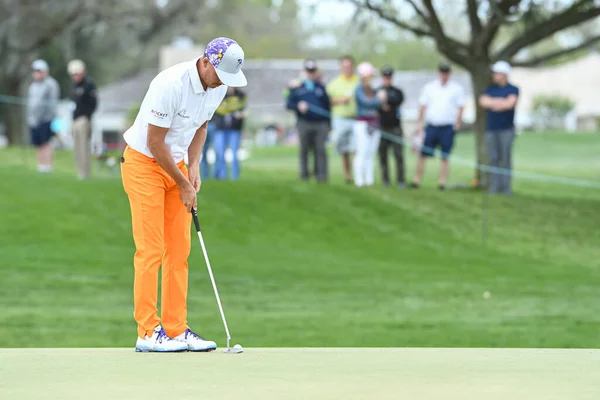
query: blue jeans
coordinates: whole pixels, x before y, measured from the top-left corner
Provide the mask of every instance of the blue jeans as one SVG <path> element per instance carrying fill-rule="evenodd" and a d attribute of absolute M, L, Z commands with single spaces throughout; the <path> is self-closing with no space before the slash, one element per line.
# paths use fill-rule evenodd
<path fill-rule="evenodd" d="M 202 180 L 208 179 L 210 175 L 210 169 L 207 158 L 207 152 L 211 144 L 214 133 L 214 129 L 210 127 L 210 123 L 208 124 L 206 140 L 202 150 L 202 157 L 200 165 L 201 175 Z"/>
<path fill-rule="evenodd" d="M 219 130 L 214 133 L 213 142 L 213 147 L 216 153 L 215 172 L 215 179 L 227 179 L 227 167 L 225 159 L 225 152 L 227 148 L 231 149 L 233 158 L 232 163 L 231 179 L 235 180 L 239 179 L 240 173 L 240 168 L 237 154 L 240 145 L 242 132 L 238 130 Z"/>

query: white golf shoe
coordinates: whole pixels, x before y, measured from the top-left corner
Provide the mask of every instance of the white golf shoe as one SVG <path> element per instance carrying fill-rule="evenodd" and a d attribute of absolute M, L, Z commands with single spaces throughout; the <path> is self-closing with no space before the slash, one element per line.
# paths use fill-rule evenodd
<path fill-rule="evenodd" d="M 135 350 L 137 352 L 179 352 L 188 350 L 187 344 L 180 341 L 174 340 L 167 336 L 163 328 L 160 325 L 155 328 L 151 337 L 146 336 L 143 338 L 138 337 Z"/>
<path fill-rule="evenodd" d="M 180 343 L 185 343 L 188 351 L 197 352 L 207 352 L 211 351 L 216 350 L 217 346 L 214 341 L 209 341 L 193 332 L 188 327 L 185 332 L 179 335 L 172 339 Z"/>

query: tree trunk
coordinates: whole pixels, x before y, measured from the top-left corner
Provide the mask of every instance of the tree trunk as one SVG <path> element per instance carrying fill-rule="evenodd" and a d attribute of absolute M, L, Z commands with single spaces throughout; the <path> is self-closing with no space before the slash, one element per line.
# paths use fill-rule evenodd
<path fill-rule="evenodd" d="M 4 122 L 6 134 L 9 145 L 26 145 L 26 135 L 24 111 L 24 107 L 22 105 L 4 104 L 0 107 L 1 113 L 0 119 Z"/>
<path fill-rule="evenodd" d="M 9 145 L 24 145 L 28 143 L 25 117 L 26 107 L 24 104 L 18 104 L 4 103 L 0 105 L 0 120 L 5 124 L 5 130 Z M 3 86 L 6 94 L 20 98 L 21 94 L 19 80 L 8 80 L 10 81 L 5 81 Z"/>
<path fill-rule="evenodd" d="M 480 188 L 487 188 L 488 180 L 488 173 L 482 170 L 480 166 L 487 165 L 489 161 L 485 139 L 486 115 L 486 111 L 479 106 L 478 102 L 478 98 L 490 84 L 490 64 L 489 60 L 477 62 L 471 72 L 471 76 L 473 92 L 474 97 L 476 114 L 475 129 L 475 147 L 476 161 L 475 180 Z"/>

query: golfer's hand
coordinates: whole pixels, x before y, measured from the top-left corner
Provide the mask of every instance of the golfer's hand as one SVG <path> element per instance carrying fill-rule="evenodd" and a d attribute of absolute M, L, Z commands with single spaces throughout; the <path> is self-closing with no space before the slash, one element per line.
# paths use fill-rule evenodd
<path fill-rule="evenodd" d="M 462 121 L 456 121 L 454 125 L 454 131 L 457 132 L 461 129 L 462 125 Z"/>
<path fill-rule="evenodd" d="M 302 114 L 305 114 L 308 110 L 309 106 L 307 102 L 305 101 L 300 101 L 297 106 L 298 107 L 298 111 Z"/>
<path fill-rule="evenodd" d="M 196 189 L 194 187 L 189 181 L 187 184 L 180 187 L 180 198 L 182 202 L 186 207 L 188 212 L 191 212 L 192 208 L 196 209 L 197 205 Z"/>
<path fill-rule="evenodd" d="M 198 193 L 200 189 L 202 182 L 200 176 L 200 172 L 199 167 L 197 168 L 191 168 L 189 171 L 189 180 L 192 185 L 196 191 L 196 193 Z"/>

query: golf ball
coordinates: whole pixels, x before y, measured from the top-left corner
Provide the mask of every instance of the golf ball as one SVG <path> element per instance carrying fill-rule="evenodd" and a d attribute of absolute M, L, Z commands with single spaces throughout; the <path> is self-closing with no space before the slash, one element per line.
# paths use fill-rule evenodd
<path fill-rule="evenodd" d="M 485 299 L 489 299 L 491 297 L 491 293 L 489 291 L 485 291 L 483 294 L 483 298 Z"/>

